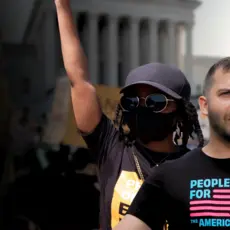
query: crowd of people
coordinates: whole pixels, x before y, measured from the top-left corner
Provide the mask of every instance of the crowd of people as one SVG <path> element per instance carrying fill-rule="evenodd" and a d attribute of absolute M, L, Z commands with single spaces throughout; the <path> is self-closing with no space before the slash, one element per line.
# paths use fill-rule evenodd
<path fill-rule="evenodd" d="M 74 151 L 67 145 L 60 144 L 57 148 L 53 149 L 47 146 L 41 147 L 37 149 L 30 149 L 24 156 L 25 158 L 19 170 L 24 170 L 24 174 L 21 173 L 10 186 L 4 199 L 3 208 L 3 219 L 4 229 L 9 230 L 31 230 L 30 225 L 36 226 L 40 230 L 50 229 L 64 230 L 81 229 L 89 230 L 96 229 L 99 225 L 99 197 L 100 193 L 98 184 L 97 169 L 94 159 L 87 148 L 78 148 Z M 86 216 L 90 220 L 86 222 Z M 25 226 L 20 228 L 19 226 Z"/>

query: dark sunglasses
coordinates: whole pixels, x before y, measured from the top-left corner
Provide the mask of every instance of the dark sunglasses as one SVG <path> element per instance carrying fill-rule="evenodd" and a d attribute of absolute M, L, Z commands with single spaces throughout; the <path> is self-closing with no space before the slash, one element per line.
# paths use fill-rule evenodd
<path fill-rule="evenodd" d="M 134 110 L 139 106 L 141 98 L 142 99 L 145 101 L 145 106 L 153 111 L 153 112 L 158 113 L 159 113 L 166 109 L 169 101 L 175 101 L 172 99 L 168 99 L 165 95 L 161 94 L 151 94 L 144 98 L 145 97 L 141 97 L 135 96 L 134 97 L 122 96 L 120 100 L 120 105 L 124 111 L 128 111 L 130 112 Z"/>

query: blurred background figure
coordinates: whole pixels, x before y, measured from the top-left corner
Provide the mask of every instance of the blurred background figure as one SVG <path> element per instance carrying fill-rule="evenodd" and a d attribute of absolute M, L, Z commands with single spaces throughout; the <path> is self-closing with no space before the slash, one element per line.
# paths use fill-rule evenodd
<path fill-rule="evenodd" d="M 27 163 L 31 168 L 28 174 L 20 177 L 12 184 L 7 195 L 4 199 L 4 225 L 7 230 L 14 223 L 16 216 L 22 216 L 36 223 L 42 230 L 49 229 L 79 229 L 86 230 L 97 229 L 99 226 L 99 192 L 97 186 L 98 181 L 97 176 L 97 172 L 95 163 L 91 156 L 90 152 L 84 148 L 80 148 L 71 153 L 69 147 L 61 144 L 58 151 L 48 150 L 43 150 L 47 163 L 45 167 L 41 165 L 40 159 L 36 159 L 36 155 L 31 152 L 27 154 L 33 154 L 34 158 L 27 158 L 30 160 Z"/>
<path fill-rule="evenodd" d="M 13 219 L 9 227 L 8 226 L 8 230 L 40 230 L 39 226 L 34 223 L 34 222 L 27 218 L 23 216 L 17 216 L 19 217 L 15 217 L 15 219 Z"/>

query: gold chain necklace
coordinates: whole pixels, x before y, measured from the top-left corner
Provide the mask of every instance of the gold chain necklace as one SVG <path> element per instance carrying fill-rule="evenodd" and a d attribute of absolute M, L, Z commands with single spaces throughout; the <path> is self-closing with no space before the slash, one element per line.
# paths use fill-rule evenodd
<path fill-rule="evenodd" d="M 132 154 L 134 159 L 138 174 L 142 181 L 143 182 L 145 181 L 143 173 L 141 169 L 141 168 L 138 158 L 134 149 L 134 146 L 132 146 Z M 155 163 L 155 167 L 158 167 L 162 162 L 168 158 L 170 154 L 169 154 L 158 163 L 153 162 Z M 168 230 L 169 228 L 168 222 L 166 219 L 166 222 L 163 228 L 164 230 Z"/>
<path fill-rule="evenodd" d="M 136 153 L 134 149 L 134 146 L 132 146 L 132 153 L 135 163 L 137 171 L 141 180 L 144 182 L 145 178 L 144 180 L 144 177 L 139 161 Z M 168 158 L 170 154 L 169 154 L 164 158 L 158 163 L 157 163 L 153 161 L 155 165 L 155 167 L 157 167 L 162 163 Z"/>
<path fill-rule="evenodd" d="M 142 181 L 143 183 L 145 179 L 144 180 L 144 176 L 141 169 L 139 161 L 136 154 L 134 150 L 134 147 L 132 147 L 132 154 L 135 162 L 136 168 L 140 178 Z"/>

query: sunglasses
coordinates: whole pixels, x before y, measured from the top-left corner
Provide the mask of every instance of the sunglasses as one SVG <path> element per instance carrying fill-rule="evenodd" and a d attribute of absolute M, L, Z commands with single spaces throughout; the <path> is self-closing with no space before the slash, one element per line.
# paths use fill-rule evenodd
<path fill-rule="evenodd" d="M 168 99 L 165 95 L 161 94 L 151 94 L 144 98 L 145 97 L 140 97 L 136 96 L 132 97 L 122 96 L 120 100 L 120 104 L 121 108 L 125 111 L 129 111 L 130 112 L 134 110 L 139 106 L 140 102 L 141 99 L 145 101 L 145 107 L 146 107 L 152 110 L 153 112 L 158 113 L 159 113 L 166 109 L 168 104 L 171 101 L 175 101 L 172 99 Z"/>

